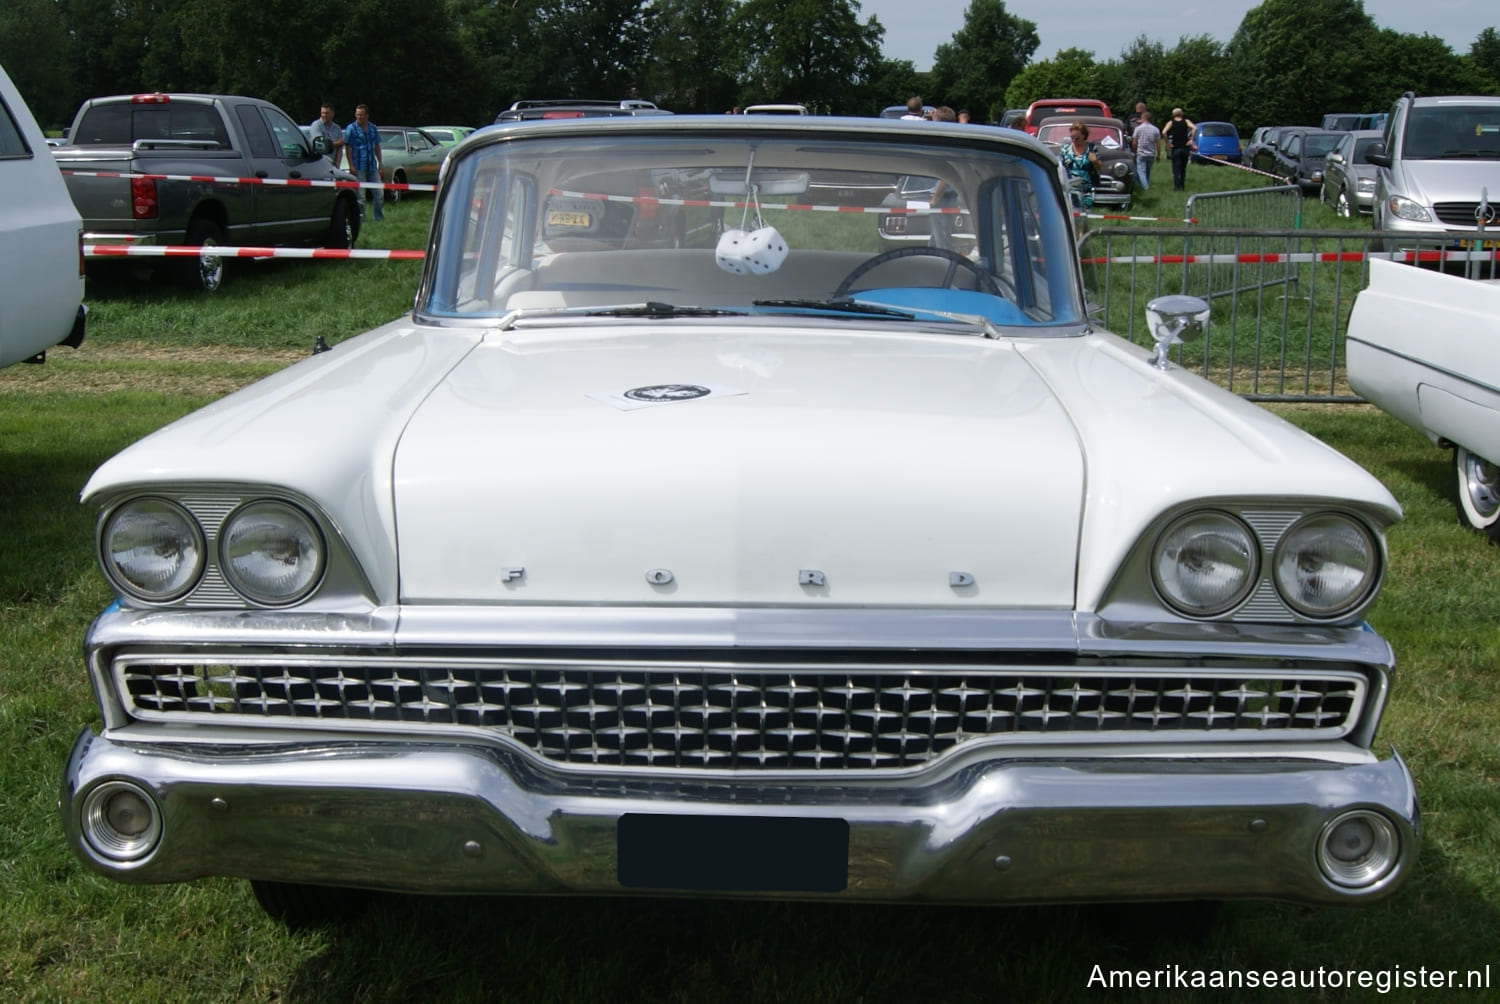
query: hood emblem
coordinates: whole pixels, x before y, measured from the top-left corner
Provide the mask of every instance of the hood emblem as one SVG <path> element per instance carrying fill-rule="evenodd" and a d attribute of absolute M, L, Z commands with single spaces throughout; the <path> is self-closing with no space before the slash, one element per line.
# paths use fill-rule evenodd
<path fill-rule="evenodd" d="M 710 388 L 693 384 L 664 384 L 639 387 L 625 391 L 624 396 L 630 400 L 654 403 L 690 400 L 707 396 L 712 392 Z"/>
<path fill-rule="evenodd" d="M 1481 200 L 1475 210 L 1475 217 L 1480 228 L 1495 224 L 1500 216 L 1500 208 L 1489 202 L 1487 188 L 1481 191 Z"/>

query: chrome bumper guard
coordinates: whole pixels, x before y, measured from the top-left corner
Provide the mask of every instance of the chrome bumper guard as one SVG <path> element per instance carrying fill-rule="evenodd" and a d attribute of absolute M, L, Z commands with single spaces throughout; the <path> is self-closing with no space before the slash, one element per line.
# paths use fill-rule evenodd
<path fill-rule="evenodd" d="M 972 760 L 929 779 L 874 780 L 580 776 L 551 770 L 512 750 L 436 743 L 327 741 L 260 747 L 134 745 L 84 732 L 69 759 L 60 806 L 69 841 L 86 865 L 117 880 L 143 883 L 181 881 L 212 875 L 436 893 L 639 893 L 653 890 L 622 882 L 621 821 L 625 816 L 677 816 L 687 823 L 741 818 L 842 821 L 848 826 L 847 872 L 829 892 L 737 886 L 738 862 L 722 860 L 724 882 L 712 894 L 903 901 L 1006 903 L 1213 898 L 1267 898 L 1322 903 L 1379 898 L 1399 885 L 1416 860 L 1420 835 L 1415 790 L 1405 763 L 1341 746 L 1345 761 L 1259 757 L 1156 758 L 1040 751 Z M 1377 880 L 1356 887 L 1336 881 L 1320 863 L 1331 826 L 1355 809 L 1376 815 L 1390 828 L 1392 861 Z M 110 859 L 111 845 L 86 835 L 92 794 L 120 781 L 133 785 L 151 801 L 153 843 L 130 862 Z M 711 863 L 712 847 L 695 849 Z"/>

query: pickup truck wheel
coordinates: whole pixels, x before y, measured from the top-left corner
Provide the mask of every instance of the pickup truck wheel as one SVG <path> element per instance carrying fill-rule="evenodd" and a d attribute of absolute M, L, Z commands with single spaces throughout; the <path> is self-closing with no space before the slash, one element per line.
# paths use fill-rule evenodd
<path fill-rule="evenodd" d="M 1453 455 L 1455 474 L 1456 504 L 1460 521 L 1465 525 L 1484 533 L 1492 543 L 1500 543 L 1500 466 L 1485 459 L 1461 446 L 1456 446 Z"/>
<path fill-rule="evenodd" d="M 207 292 L 213 292 L 219 289 L 225 280 L 226 259 L 209 251 L 198 257 L 182 259 L 180 277 L 184 285 L 191 289 Z M 190 224 L 186 237 L 186 245 L 207 248 L 225 244 L 224 231 L 211 220 L 199 219 Z"/>
<path fill-rule="evenodd" d="M 257 902 L 268 915 L 293 929 L 308 928 L 350 920 L 364 909 L 369 895 L 364 890 L 251 880 L 251 890 Z"/>
<path fill-rule="evenodd" d="M 398 202 L 409 197 L 409 193 L 402 189 L 389 189 L 386 194 L 386 198 L 392 202 Z M 408 181 L 403 171 L 398 171 L 393 174 L 392 183 L 397 184 L 404 184 Z"/>
<path fill-rule="evenodd" d="M 347 201 L 341 197 L 335 201 L 330 220 L 329 230 L 324 247 L 342 249 L 348 249 L 354 246 L 357 230 L 351 218 Z"/>

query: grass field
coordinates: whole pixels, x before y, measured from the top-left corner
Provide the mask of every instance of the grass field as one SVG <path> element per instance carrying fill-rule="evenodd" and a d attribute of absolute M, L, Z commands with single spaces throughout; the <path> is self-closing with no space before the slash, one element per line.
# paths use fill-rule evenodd
<path fill-rule="evenodd" d="M 1394 492 L 1408 515 L 1392 532 L 1389 582 L 1369 620 L 1395 646 L 1400 669 L 1379 742 L 1398 746 L 1418 779 L 1426 838 L 1417 873 L 1397 896 L 1369 907 L 1338 909 L 1263 903 L 1229 903 L 1211 929 L 1158 931 L 1159 912 L 1077 907 L 1000 909 L 638 900 L 384 898 L 351 926 L 289 933 L 259 912 L 244 883 L 219 879 L 166 887 L 129 887 L 92 876 L 66 850 L 55 809 L 59 772 L 76 734 L 97 719 L 79 655 L 86 624 L 112 598 L 90 555 L 93 514 L 77 503 L 78 490 L 100 461 L 147 432 L 305 354 L 318 334 L 334 342 L 401 314 L 410 304 L 420 263 L 239 263 L 223 291 L 208 298 L 122 274 L 90 283 L 91 331 L 82 350 L 55 350 L 45 366 L 0 370 L 0 506 L 10 531 L 0 536 L 0 969 L 0 998 L 10 1001 L 597 1001 L 1065 1001 L 1088 997 L 1092 968 L 1125 969 L 1469 970 L 1490 967 L 1492 987 L 1500 985 L 1500 552 L 1456 525 L 1446 455 L 1374 408 L 1288 405 L 1281 413 L 1366 466 Z M 421 246 L 431 202 L 419 199 L 387 208 L 388 222 L 367 229 L 360 246 Z M 1496 991 L 1399 991 L 1387 997 L 1372 989 L 1262 993 L 1266 1000 L 1486 1000 Z M 1154 991 L 1111 994 L 1119 1000 L 1240 999 L 1247 995 Z M 1161 183 L 1136 208 L 1157 216 L 1182 211 Z M 1208 191 L 1223 169 L 1190 170 L 1190 186 Z"/>

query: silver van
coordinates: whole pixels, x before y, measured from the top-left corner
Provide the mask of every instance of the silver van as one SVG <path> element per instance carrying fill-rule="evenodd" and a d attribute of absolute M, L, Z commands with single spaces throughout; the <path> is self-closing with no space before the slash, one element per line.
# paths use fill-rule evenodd
<path fill-rule="evenodd" d="M 1372 220 L 1376 230 L 1435 231 L 1471 231 L 1480 226 L 1495 228 L 1500 239 L 1500 97 L 1464 96 L 1417 97 L 1409 91 L 1394 104 L 1381 141 L 1366 156 L 1378 168 Z"/>

